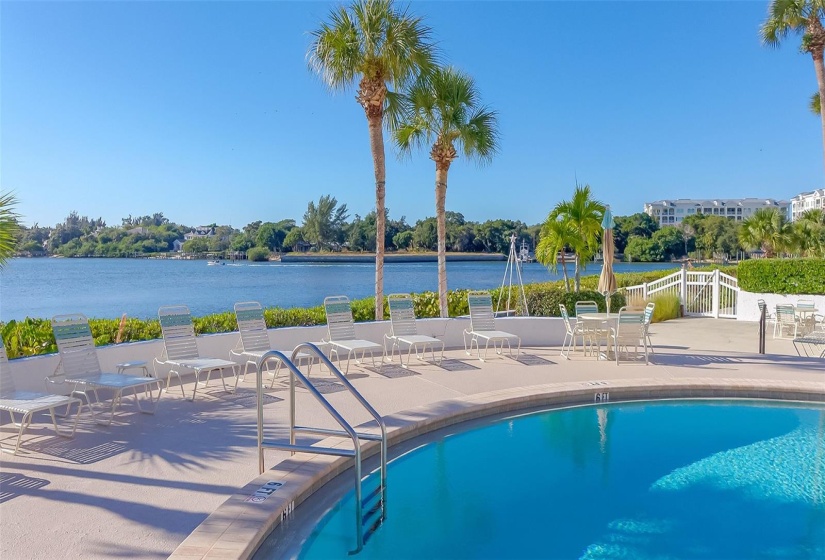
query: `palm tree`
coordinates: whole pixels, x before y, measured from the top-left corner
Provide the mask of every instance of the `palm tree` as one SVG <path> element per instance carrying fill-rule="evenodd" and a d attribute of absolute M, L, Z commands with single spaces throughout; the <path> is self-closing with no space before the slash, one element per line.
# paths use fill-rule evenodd
<path fill-rule="evenodd" d="M 388 88 L 400 89 L 405 87 L 420 74 L 429 72 L 434 63 L 434 48 L 430 40 L 430 29 L 423 24 L 422 20 L 396 8 L 391 0 L 357 0 L 348 7 L 341 6 L 330 11 L 327 22 L 322 23 L 320 29 L 312 32 L 313 40 L 308 53 L 310 66 L 332 90 L 346 90 L 358 83 L 356 99 L 365 111 L 368 125 L 370 146 L 374 168 L 376 203 L 376 240 L 375 315 L 377 321 L 383 319 L 383 268 L 385 241 L 385 155 L 383 133 L 385 123 L 385 115 L 393 103 L 394 95 Z"/>
<path fill-rule="evenodd" d="M 784 215 L 774 208 L 760 208 L 741 222 L 739 238 L 742 244 L 749 248 L 761 248 L 769 259 L 789 247 L 790 235 L 790 227 Z"/>
<path fill-rule="evenodd" d="M 589 185 L 575 187 L 573 198 L 569 201 L 559 202 L 551 213 L 551 217 L 568 221 L 576 240 L 571 246 L 576 254 L 574 282 L 576 292 L 580 292 L 580 274 L 584 264 L 594 255 L 598 248 L 599 240 L 602 230 L 601 222 L 606 208 L 603 203 L 591 197 L 591 189 Z"/>
<path fill-rule="evenodd" d="M 454 68 L 436 68 L 430 75 L 422 77 L 414 83 L 404 98 L 406 119 L 395 131 L 396 142 L 402 153 L 408 153 L 415 147 L 431 144 L 430 157 L 435 163 L 435 189 L 437 233 L 439 307 L 441 317 L 448 317 L 446 262 L 446 215 L 445 206 L 448 172 L 453 161 L 458 158 L 459 151 L 468 159 L 473 159 L 481 163 L 489 163 L 498 149 L 498 135 L 497 116 L 495 112 L 480 104 L 479 94 L 471 77 Z"/>
<path fill-rule="evenodd" d="M 578 240 L 576 232 L 569 221 L 555 217 L 551 213 L 541 227 L 539 243 L 536 248 L 536 257 L 539 262 L 557 273 L 559 260 L 558 256 L 560 255 L 565 287 L 567 292 L 571 291 L 569 279 L 566 267 L 565 252 L 567 247 L 574 247 Z"/>
<path fill-rule="evenodd" d="M 17 201 L 13 193 L 7 193 L 0 196 L 0 268 L 2 268 L 13 255 L 15 251 L 17 240 L 17 234 L 19 230 L 18 220 L 19 216 L 14 210 Z"/>
<path fill-rule="evenodd" d="M 825 0 L 771 0 L 768 17 L 761 27 L 761 35 L 763 43 L 770 46 L 776 47 L 791 33 L 802 35 L 801 51 L 808 53 L 812 56 L 819 89 L 819 112 L 821 116 L 823 133 L 823 149 L 825 149 L 825 94 L 825 64 L 822 59 L 825 54 L 825 27 L 822 22 L 825 17 Z"/>
<path fill-rule="evenodd" d="M 797 220 L 793 222 L 791 234 L 794 246 L 802 256 L 814 257 L 825 257 L 825 211 L 821 209 L 809 209 L 802 213 Z"/>

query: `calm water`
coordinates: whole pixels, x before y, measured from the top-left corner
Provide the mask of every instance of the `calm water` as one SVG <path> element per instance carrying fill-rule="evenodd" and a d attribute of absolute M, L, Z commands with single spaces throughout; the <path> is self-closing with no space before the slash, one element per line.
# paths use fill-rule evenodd
<path fill-rule="evenodd" d="M 0 273 L 0 322 L 28 317 L 49 318 L 55 314 L 81 312 L 90 317 L 115 318 L 124 313 L 139 318 L 155 317 L 160 306 L 185 303 L 196 316 L 232 310 L 235 302 L 252 300 L 261 302 L 264 306 L 299 307 L 321 305 L 325 296 L 343 294 L 355 299 L 374 294 L 374 263 L 348 264 L 250 263 L 221 266 L 208 266 L 205 261 L 124 259 L 42 259 L 13 259 Z M 394 263 L 385 265 L 385 293 L 433 291 L 437 289 L 437 263 Z M 468 288 L 487 289 L 501 286 L 506 262 L 458 262 L 448 264 L 448 284 L 450 289 Z M 539 263 L 524 265 L 523 276 L 526 283 L 554 280 L 558 278 Z M 616 272 L 675 268 L 670 264 L 616 264 Z M 600 274 L 601 265 L 590 264 L 585 274 Z"/>
<path fill-rule="evenodd" d="M 357 557 L 361 560 L 384 559 L 542 558 L 629 559 L 697 558 L 708 559 L 772 558 L 825 559 L 825 409 L 692 402 L 688 404 L 652 403 L 558 411 L 521 417 L 450 437 L 418 449 L 391 463 L 388 475 L 388 518 Z M 354 515 L 351 495 L 328 514 L 302 552 L 302 560 L 344 558 L 354 546 Z"/>

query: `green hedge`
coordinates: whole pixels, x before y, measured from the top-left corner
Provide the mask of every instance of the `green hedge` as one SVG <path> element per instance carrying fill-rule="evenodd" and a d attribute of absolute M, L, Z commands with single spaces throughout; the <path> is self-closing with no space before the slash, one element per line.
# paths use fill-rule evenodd
<path fill-rule="evenodd" d="M 581 279 L 581 293 L 565 293 L 563 281 L 525 285 L 525 293 L 531 316 L 560 316 L 559 303 L 564 304 L 572 314 L 576 301 L 595 300 L 601 311 L 605 310 L 604 296 L 595 291 L 599 277 L 589 276 Z M 9 358 L 52 353 L 57 351 L 49 319 L 28 319 L 0 324 L 0 330 Z M 263 311 L 268 328 L 322 325 L 326 322 L 323 305 L 309 308 L 268 308 Z M 158 319 L 142 320 L 128 317 L 121 338 L 121 342 L 134 342 L 162 338 Z M 192 318 L 196 334 L 232 332 L 238 328 L 233 311 Z M 96 345 L 101 346 L 115 343 L 120 325 L 120 319 L 90 319 L 90 325 Z M 420 318 L 439 317 L 438 297 L 435 292 L 412 293 L 416 316 Z M 671 274 L 673 270 L 639 273 L 617 274 L 617 283 L 621 287 L 649 282 Z M 448 310 L 451 317 L 468 315 L 467 290 L 455 290 L 448 293 Z M 374 317 L 374 297 L 352 300 L 353 317 L 356 322 L 372 321 Z M 507 307 L 506 292 L 499 303 L 499 288 L 492 291 L 493 304 L 497 312 Z M 613 294 L 610 309 L 617 310 L 626 303 L 623 294 Z M 511 306 L 521 311 L 521 302 L 511 301 Z M 389 319 L 389 311 L 385 300 L 384 318 Z M 518 299 L 514 290 L 511 296 L 514 301 Z"/>
<path fill-rule="evenodd" d="M 797 258 L 799 259 L 755 259 L 744 261 L 739 264 L 739 287 L 745 291 L 757 293 L 802 294 L 821 295 L 825 294 L 825 259 Z"/>

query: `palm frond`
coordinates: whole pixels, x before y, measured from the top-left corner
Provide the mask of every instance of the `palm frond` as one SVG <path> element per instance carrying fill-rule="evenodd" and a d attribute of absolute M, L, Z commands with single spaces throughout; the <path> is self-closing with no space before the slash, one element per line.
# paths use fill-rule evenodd
<path fill-rule="evenodd" d="M 760 28 L 760 34 L 763 44 L 777 48 L 785 38 L 792 33 L 797 34 L 803 34 L 809 17 L 821 11 L 822 0 L 772 0 L 768 9 L 768 17 Z"/>
<path fill-rule="evenodd" d="M 314 38 L 307 55 L 310 68 L 319 76 L 330 89 L 345 89 L 351 86 L 363 65 L 363 54 L 358 41 L 358 35 L 353 21 L 344 7 L 339 7 L 332 10 L 328 16 L 329 22 L 321 23 L 321 28 L 311 33 Z"/>
<path fill-rule="evenodd" d="M 15 251 L 17 242 L 17 234 L 19 230 L 19 214 L 16 213 L 15 208 L 17 201 L 14 193 L 8 193 L 0 195 L 0 268 L 2 268 L 13 255 Z"/>
<path fill-rule="evenodd" d="M 359 76 L 391 85 L 395 91 L 399 91 L 419 74 L 429 72 L 438 54 L 432 40 L 432 32 L 419 18 L 411 16 L 404 10 L 397 10 L 392 0 L 358 0 L 351 5 L 334 8 L 317 31 L 310 32 L 313 39 L 307 55 L 310 68 L 332 89 L 348 89 L 354 85 Z"/>
<path fill-rule="evenodd" d="M 409 107 L 407 124 L 413 127 L 395 140 L 403 150 L 418 146 L 421 141 L 452 147 L 469 159 L 474 160 L 482 164 L 490 162 L 498 150 L 499 134 L 496 112 L 486 107 L 479 107 L 479 95 L 471 76 L 452 67 L 443 67 L 421 75 L 409 88 L 406 98 Z M 415 145 L 407 140 L 411 129 L 416 130 Z"/>

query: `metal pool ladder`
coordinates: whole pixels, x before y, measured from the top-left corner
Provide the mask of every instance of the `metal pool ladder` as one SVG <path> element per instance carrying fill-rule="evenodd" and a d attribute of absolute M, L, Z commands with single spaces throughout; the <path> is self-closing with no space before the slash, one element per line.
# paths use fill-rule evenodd
<path fill-rule="evenodd" d="M 265 353 L 258 361 L 256 378 L 259 473 L 264 473 L 264 450 L 268 448 L 310 453 L 354 457 L 356 509 L 355 507 L 357 548 L 349 553 L 355 554 L 361 551 L 364 545 L 385 519 L 386 497 L 387 455 L 386 429 L 383 419 L 316 345 L 306 342 L 296 347 L 289 358 L 280 351 L 272 350 Z M 380 434 L 357 432 L 295 365 L 293 361 L 302 351 L 316 356 L 356 399 L 377 423 L 380 429 Z M 261 373 L 263 364 L 274 358 L 280 359 L 290 372 L 289 394 L 290 410 L 290 443 L 263 439 L 263 407 L 264 393 Z M 309 392 L 338 423 L 342 430 L 296 426 L 295 389 L 296 376 Z M 378 486 L 362 498 L 362 483 L 370 479 L 372 472 L 362 477 L 362 441 L 380 441 L 380 476 Z M 295 433 L 348 437 L 352 440 L 353 449 L 347 449 L 295 444 Z"/>

